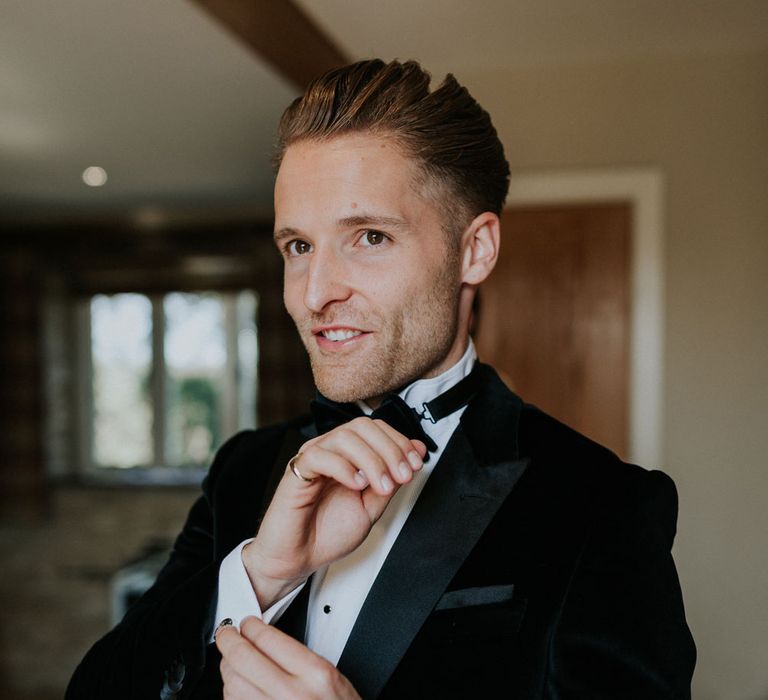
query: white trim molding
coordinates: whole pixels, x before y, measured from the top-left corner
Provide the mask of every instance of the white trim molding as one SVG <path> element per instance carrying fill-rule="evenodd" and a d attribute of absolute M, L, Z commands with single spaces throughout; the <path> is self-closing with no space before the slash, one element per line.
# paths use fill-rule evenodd
<path fill-rule="evenodd" d="M 664 178 L 660 170 L 648 167 L 574 171 L 568 170 L 525 172 L 513 173 L 507 206 L 511 206 L 621 201 L 629 202 L 632 210 L 631 300 L 631 323 L 629 397 L 629 459 L 650 468 L 662 466 L 664 307 Z"/>

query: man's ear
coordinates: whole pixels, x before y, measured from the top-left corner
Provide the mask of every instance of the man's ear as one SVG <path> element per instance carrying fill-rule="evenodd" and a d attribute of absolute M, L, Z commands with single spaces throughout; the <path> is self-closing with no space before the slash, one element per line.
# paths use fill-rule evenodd
<path fill-rule="evenodd" d="M 485 212 L 474 218 L 462 236 L 462 282 L 471 285 L 479 285 L 489 276 L 497 261 L 499 252 L 500 240 L 500 224 L 499 217 L 491 212 Z"/>

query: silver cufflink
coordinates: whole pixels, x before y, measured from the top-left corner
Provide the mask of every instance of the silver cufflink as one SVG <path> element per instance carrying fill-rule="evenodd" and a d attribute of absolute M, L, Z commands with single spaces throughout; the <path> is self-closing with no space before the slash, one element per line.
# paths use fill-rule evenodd
<path fill-rule="evenodd" d="M 215 641 L 218 634 L 224 627 L 233 626 L 233 620 L 230 618 L 224 618 L 218 625 L 215 630 L 213 636 Z"/>

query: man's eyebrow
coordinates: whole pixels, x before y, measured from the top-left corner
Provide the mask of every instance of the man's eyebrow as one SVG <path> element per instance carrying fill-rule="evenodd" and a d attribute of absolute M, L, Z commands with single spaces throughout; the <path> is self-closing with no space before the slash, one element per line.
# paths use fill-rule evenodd
<path fill-rule="evenodd" d="M 279 243 L 283 239 L 299 235 L 298 231 L 289 227 L 285 227 L 274 231 L 273 236 L 275 243 Z"/>
<path fill-rule="evenodd" d="M 406 220 L 395 217 L 363 214 L 347 217 L 337 220 L 337 225 L 341 228 L 348 228 L 364 226 L 376 226 L 400 228 L 404 228 L 408 225 Z M 302 236 L 299 231 L 290 227 L 285 227 L 274 231 L 273 238 L 276 243 L 280 243 L 283 239 L 296 236 Z"/>
<path fill-rule="evenodd" d="M 407 222 L 400 218 L 384 216 L 363 214 L 344 218 L 337 221 L 340 227 L 378 226 L 402 228 L 407 226 Z"/>

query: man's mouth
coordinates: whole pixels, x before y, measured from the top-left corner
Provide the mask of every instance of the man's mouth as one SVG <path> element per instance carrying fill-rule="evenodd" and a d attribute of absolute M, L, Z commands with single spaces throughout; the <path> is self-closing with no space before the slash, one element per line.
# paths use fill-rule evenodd
<path fill-rule="evenodd" d="M 328 349 L 332 347 L 345 347 L 349 344 L 355 343 L 359 337 L 369 335 L 369 332 L 357 328 L 341 327 L 317 327 L 312 329 L 313 334 L 320 347 Z"/>
<path fill-rule="evenodd" d="M 347 340 L 362 334 L 362 331 L 358 330 L 343 330 L 329 329 L 319 332 L 322 336 L 329 340 L 337 342 Z"/>

